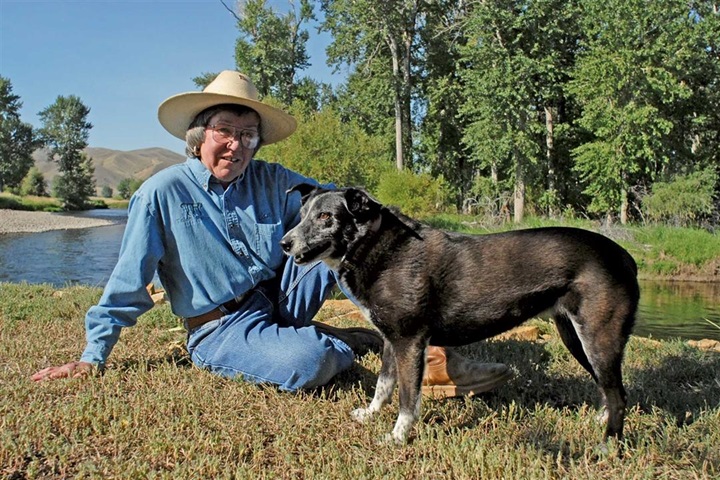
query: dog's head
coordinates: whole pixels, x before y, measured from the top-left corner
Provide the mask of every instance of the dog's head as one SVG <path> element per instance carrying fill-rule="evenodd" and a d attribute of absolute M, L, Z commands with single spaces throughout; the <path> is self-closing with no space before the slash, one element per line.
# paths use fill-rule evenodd
<path fill-rule="evenodd" d="M 332 268 L 338 268 L 349 247 L 375 227 L 380 219 L 382 206 L 361 189 L 349 188 L 330 190 L 302 183 L 288 190 L 288 195 L 298 191 L 302 196 L 301 219 L 300 223 L 286 234 L 280 243 L 286 254 L 292 257 L 297 264 L 305 264 L 320 260 L 324 261 Z"/>

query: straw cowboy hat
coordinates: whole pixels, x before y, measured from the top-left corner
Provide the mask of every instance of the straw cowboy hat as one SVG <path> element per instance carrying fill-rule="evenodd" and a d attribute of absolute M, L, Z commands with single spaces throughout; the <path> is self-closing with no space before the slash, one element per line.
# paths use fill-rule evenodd
<path fill-rule="evenodd" d="M 166 130 L 174 136 L 184 140 L 188 128 L 193 119 L 201 112 L 210 107 L 222 104 L 232 104 L 250 107 L 257 112 L 261 120 L 262 144 L 271 144 L 286 138 L 295 131 L 297 124 L 294 118 L 282 110 L 260 102 L 258 92 L 251 80 L 245 75 L 239 72 L 226 70 L 222 72 L 201 92 L 197 91 L 178 94 L 167 99 L 159 106 L 158 117 L 161 124 Z"/>

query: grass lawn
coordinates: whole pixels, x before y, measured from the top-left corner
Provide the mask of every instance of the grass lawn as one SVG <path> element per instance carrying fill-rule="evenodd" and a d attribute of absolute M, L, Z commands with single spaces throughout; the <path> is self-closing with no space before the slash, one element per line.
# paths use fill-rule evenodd
<path fill-rule="evenodd" d="M 0 469 L 1 478 L 141 478 L 500 479 L 655 479 L 720 478 L 720 354 L 696 350 L 679 341 L 661 342 L 632 337 L 628 348 L 624 373 L 630 401 L 623 444 L 611 443 L 608 454 L 599 453 L 598 444 L 604 428 L 596 419 L 598 396 L 591 380 L 560 343 L 551 324 L 533 321 L 549 338 L 536 342 L 506 340 L 481 342 L 462 349 L 468 356 L 507 363 L 517 372 L 513 381 L 495 391 L 475 398 L 423 402 L 421 418 L 406 446 L 378 444 L 378 439 L 391 430 L 397 411 L 397 400 L 365 426 L 352 421 L 348 412 L 369 402 L 381 360 L 374 354 L 367 355 L 325 388 L 296 394 L 282 393 L 273 388 L 217 378 L 190 365 L 182 347 L 184 335 L 167 305 L 160 305 L 141 317 L 137 327 L 125 330 L 104 376 L 33 384 L 28 377 L 40 368 L 76 359 L 84 346 L 83 313 L 99 298 L 100 289 L 74 286 L 57 291 L 50 286 L 0 283 Z M 345 327 L 356 322 L 326 308 L 320 315 L 327 322 Z"/>
<path fill-rule="evenodd" d="M 0 192 L 0 209 L 8 209 L 32 211 L 58 212 L 63 210 L 61 201 L 53 197 L 23 196 L 14 195 L 7 192 Z M 89 202 L 96 208 L 113 208 L 118 209 L 127 208 L 129 201 L 125 199 L 97 197 L 90 197 Z"/>

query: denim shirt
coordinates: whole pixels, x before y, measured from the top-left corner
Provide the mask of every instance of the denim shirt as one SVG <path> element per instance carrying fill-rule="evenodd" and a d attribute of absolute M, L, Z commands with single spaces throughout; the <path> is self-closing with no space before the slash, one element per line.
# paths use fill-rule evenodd
<path fill-rule="evenodd" d="M 260 282 L 271 278 L 282 263 L 284 254 L 278 243 L 283 235 L 299 222 L 300 194 L 286 195 L 286 190 L 299 183 L 318 183 L 276 164 L 252 159 L 244 173 L 224 190 L 199 159 L 189 158 L 186 162 L 169 167 L 147 179 L 130 200 L 127 221 L 118 260 L 98 304 L 89 309 L 85 319 L 87 345 L 80 360 L 103 366 L 119 337 L 122 328 L 135 325 L 138 317 L 153 307 L 153 302 L 145 287 L 151 282 L 156 271 L 167 294 L 173 313 L 181 317 L 191 317 L 205 313 L 253 288 Z"/>

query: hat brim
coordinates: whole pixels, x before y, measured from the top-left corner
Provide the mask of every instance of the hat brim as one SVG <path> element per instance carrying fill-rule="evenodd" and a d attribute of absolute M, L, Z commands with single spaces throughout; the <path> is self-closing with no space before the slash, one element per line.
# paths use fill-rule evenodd
<path fill-rule="evenodd" d="M 262 140 L 264 145 L 274 143 L 286 138 L 292 134 L 297 127 L 297 122 L 293 117 L 282 110 L 260 102 L 228 95 L 205 92 L 189 92 L 170 97 L 159 106 L 158 113 L 158 118 L 161 124 L 169 133 L 178 138 L 185 140 L 185 135 L 190 124 L 199 113 L 210 107 L 223 104 L 230 104 L 246 106 L 251 108 L 257 112 L 261 119 Z"/>

